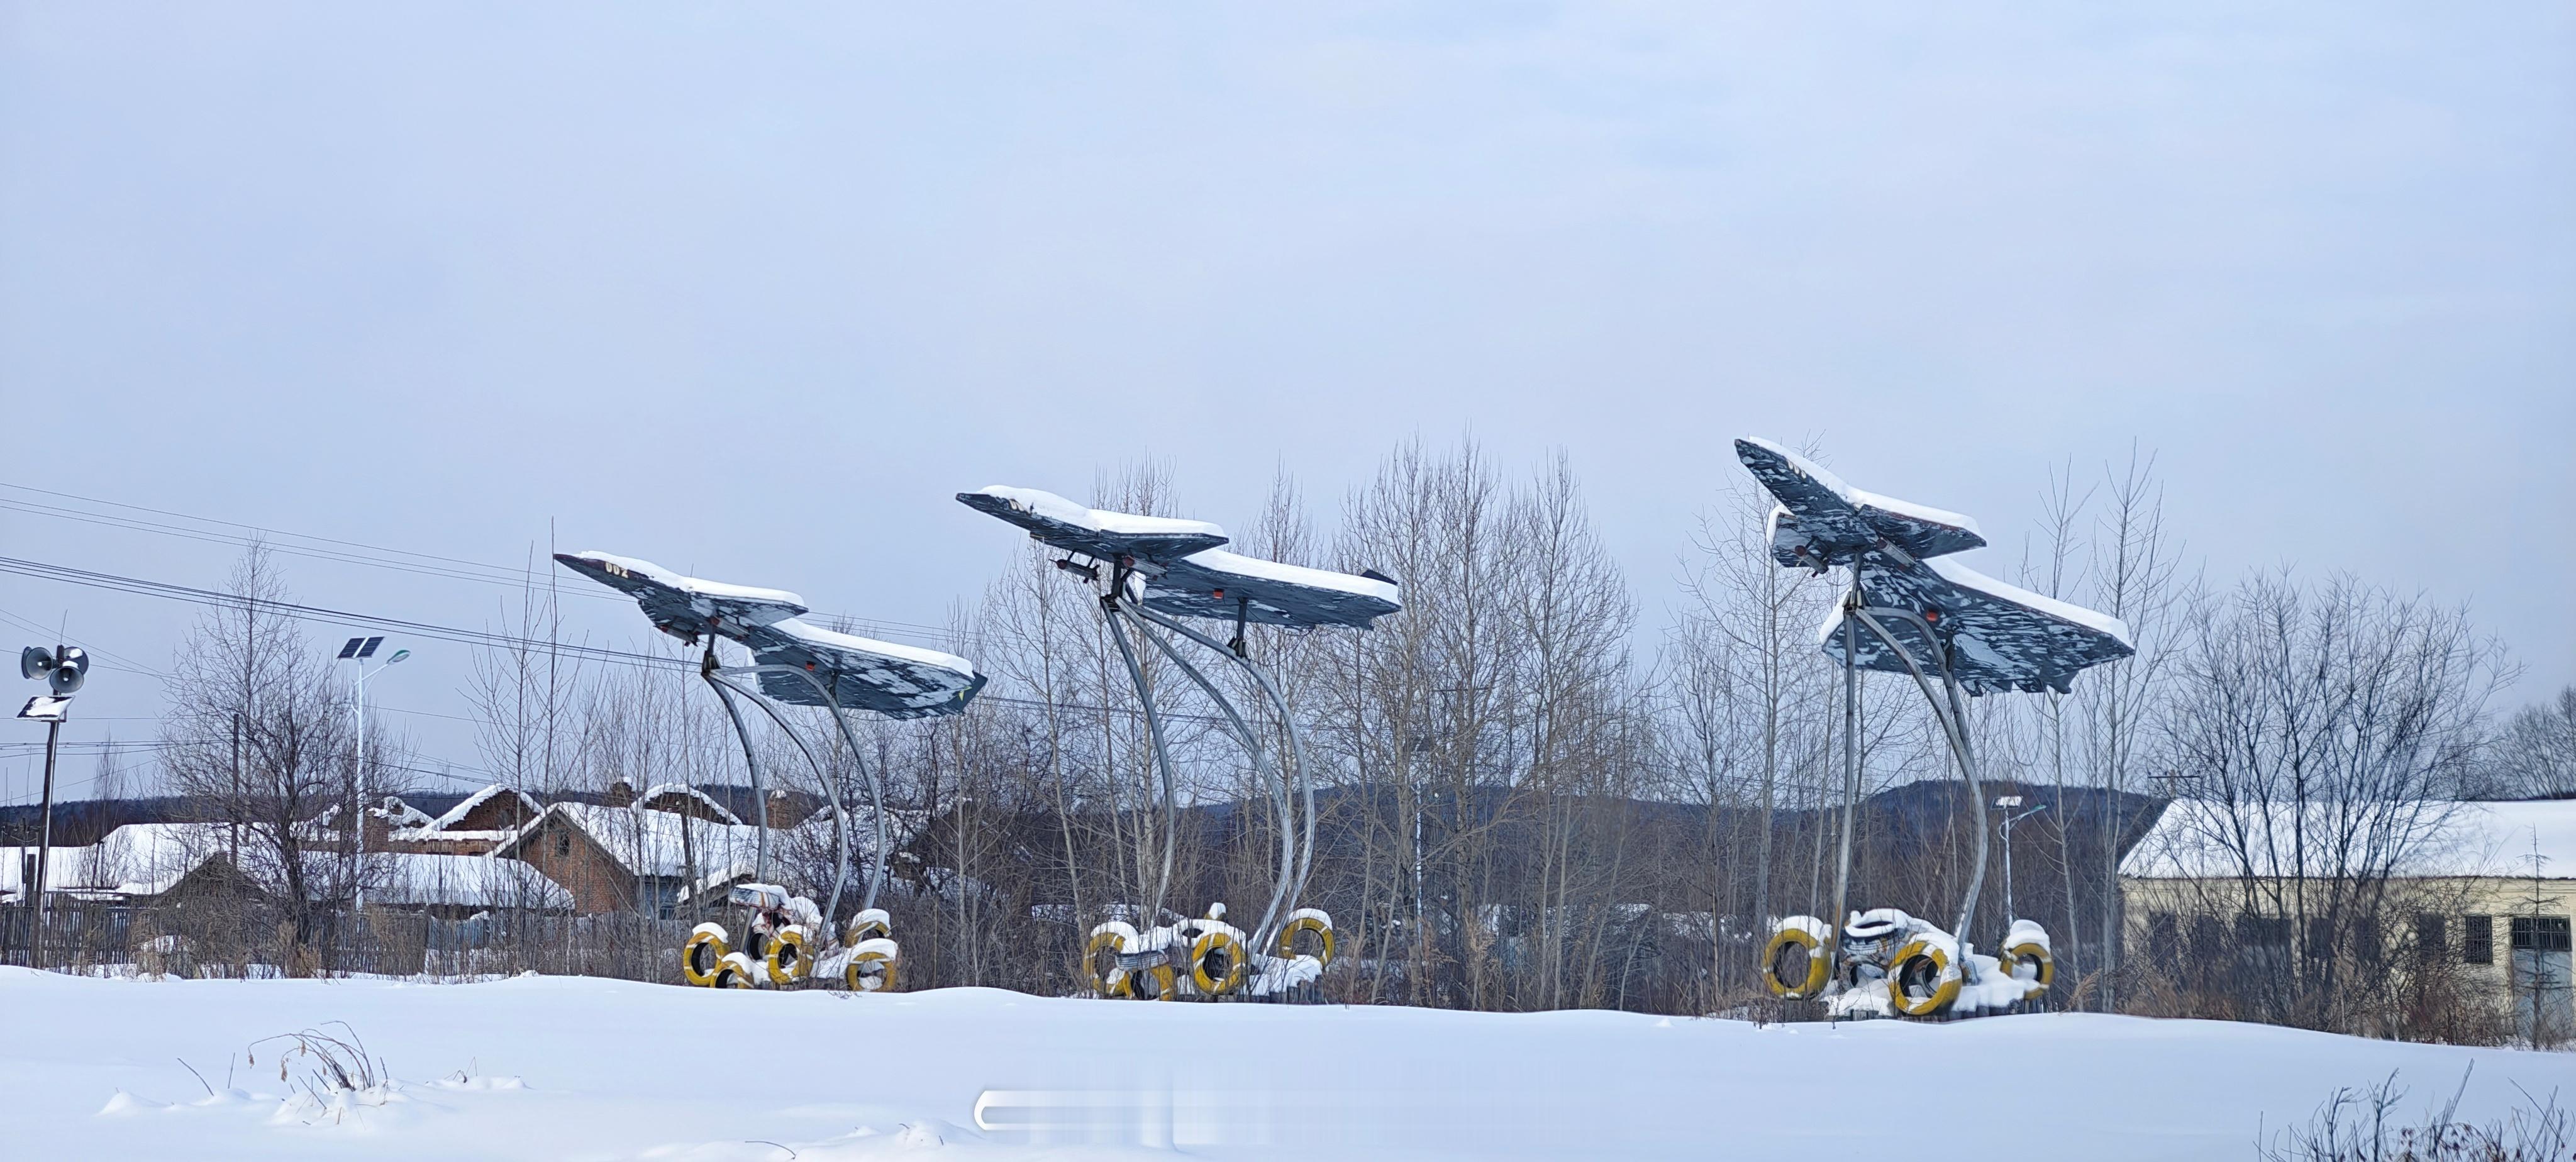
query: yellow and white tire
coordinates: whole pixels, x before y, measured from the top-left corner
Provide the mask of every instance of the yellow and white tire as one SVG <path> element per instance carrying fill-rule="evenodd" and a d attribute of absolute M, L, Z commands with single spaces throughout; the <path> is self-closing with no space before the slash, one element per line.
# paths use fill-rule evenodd
<path fill-rule="evenodd" d="M 1177 974 L 1170 964 L 1158 964 L 1126 972 L 1120 993 L 1132 999 L 1169 1001 L 1178 998 Z"/>
<path fill-rule="evenodd" d="M 2007 974 L 2026 981 L 2027 986 L 2023 1000 L 2036 999 L 2045 994 L 2053 982 L 2053 958 L 2047 945 L 2039 941 L 2025 940 L 2007 946 L 1999 957 L 2001 970 Z M 2021 975 L 2025 966 L 2031 970 L 2028 978 Z"/>
<path fill-rule="evenodd" d="M 791 985 L 811 972 L 811 962 L 807 931 L 802 925 L 789 925 L 774 935 L 763 958 L 763 966 L 770 983 L 781 986 Z"/>
<path fill-rule="evenodd" d="M 1297 946 L 1301 937 L 1309 938 L 1315 949 L 1313 954 L 1320 964 L 1328 967 L 1334 958 L 1336 940 L 1330 917 L 1310 909 L 1296 912 L 1280 931 L 1275 943 L 1277 956 L 1292 957 L 1305 953 Z"/>
<path fill-rule="evenodd" d="M 707 923 L 698 926 L 684 944 L 681 953 L 681 966 L 684 978 L 690 985 L 707 986 L 713 985 L 718 964 L 730 951 L 726 932 L 719 924 Z"/>
<path fill-rule="evenodd" d="M 855 917 L 844 938 L 843 945 L 854 948 L 870 939 L 891 938 L 890 916 L 885 910 L 871 908 L 862 911 Z"/>
<path fill-rule="evenodd" d="M 1115 955 L 1130 950 L 1137 937 L 1133 927 L 1123 922 L 1111 921 L 1095 927 L 1085 948 L 1082 968 L 1095 994 L 1105 998 L 1120 995 L 1124 974 L 1115 966 Z M 1109 967 L 1103 968 L 1103 960 L 1109 961 Z"/>
<path fill-rule="evenodd" d="M 844 970 L 844 983 L 852 992 L 891 992 L 899 988 L 898 970 L 899 950 L 893 940 L 881 937 L 868 940 L 855 948 Z"/>
<path fill-rule="evenodd" d="M 757 987 L 760 968 L 747 954 L 736 950 L 720 959 L 710 981 L 711 987 L 748 989 Z"/>
<path fill-rule="evenodd" d="M 1788 999 L 1808 999 L 1820 995 L 1827 981 L 1828 967 L 1822 939 L 1808 927 L 1790 926 L 1776 930 L 1761 952 L 1760 968 L 1765 982 L 1773 995 Z M 1786 955 L 1792 948 L 1804 950 L 1804 973 L 1789 980 L 1790 970 L 1783 968 Z"/>
<path fill-rule="evenodd" d="M 1956 1000 L 1963 980 L 1948 948 L 1925 939 L 1918 938 L 1909 942 L 1891 958 L 1886 976 L 1891 1006 L 1899 1014 L 1914 1017 L 1933 1016 L 1945 1010 Z M 1919 993 L 1908 989 L 1908 977 L 1929 980 L 1929 988 Z"/>
<path fill-rule="evenodd" d="M 1227 995 L 1241 986 L 1247 974 L 1247 962 L 1241 939 L 1227 929 L 1207 930 L 1192 943 L 1191 956 L 1192 981 L 1200 992 L 1210 997 Z M 1211 974 L 1209 962 L 1212 958 L 1222 961 L 1219 970 Z"/>

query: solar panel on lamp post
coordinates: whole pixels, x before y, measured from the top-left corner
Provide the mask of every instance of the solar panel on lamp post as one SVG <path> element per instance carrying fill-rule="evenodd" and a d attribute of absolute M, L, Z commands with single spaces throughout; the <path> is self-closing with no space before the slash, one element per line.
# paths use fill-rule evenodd
<path fill-rule="evenodd" d="M 365 694 L 367 682 L 386 669 L 407 659 L 411 651 L 399 648 L 371 671 L 364 662 L 374 655 L 386 639 L 382 636 L 349 638 L 338 655 L 338 660 L 349 660 L 357 669 L 353 707 L 356 755 L 353 773 L 353 797 L 351 817 L 353 864 L 353 908 L 364 909 L 364 863 L 366 796 L 366 743 Z"/>

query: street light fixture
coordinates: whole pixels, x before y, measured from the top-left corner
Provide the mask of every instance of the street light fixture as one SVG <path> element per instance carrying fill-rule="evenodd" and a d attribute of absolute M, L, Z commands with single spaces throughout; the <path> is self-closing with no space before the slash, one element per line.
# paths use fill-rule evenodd
<path fill-rule="evenodd" d="M 370 671 L 365 661 L 374 655 L 386 639 L 380 636 L 349 638 L 337 656 L 337 660 L 349 660 L 357 669 L 353 710 L 356 728 L 356 763 L 351 821 L 356 865 L 353 886 L 353 905 L 362 910 L 364 902 L 363 892 L 366 794 L 366 685 L 370 679 L 411 656 L 411 651 L 400 647 Z"/>
<path fill-rule="evenodd" d="M 2010 833 L 2016 822 L 2049 808 L 2049 804 L 2044 803 L 2015 814 L 2007 814 L 2002 821 L 2004 900 L 2008 923 L 2017 918 L 2012 897 L 2011 852 Z M 2023 804 L 2025 798 L 2019 795 L 1997 797 L 1994 806 L 2007 811 Z"/>

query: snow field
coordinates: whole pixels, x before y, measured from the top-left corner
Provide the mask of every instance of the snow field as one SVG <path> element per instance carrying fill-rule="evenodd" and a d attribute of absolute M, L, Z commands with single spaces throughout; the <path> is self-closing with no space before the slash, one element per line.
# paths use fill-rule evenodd
<path fill-rule="evenodd" d="M 1590 1011 L 1505 1015 L 1407 1009 L 1143 1003 L 1038 998 L 983 988 L 859 996 L 827 992 L 720 991 L 580 978 L 525 977 L 459 986 L 372 980 L 232 982 L 86 979 L 0 968 L 0 1107 L 12 1157 L 666 1159 L 729 1162 L 935 1157 L 1129 1158 L 1180 1153 L 1233 1158 L 1657 1158 L 1875 1156 L 1990 1159 L 2018 1142 L 2064 1158 L 2249 1158 L 2260 1130 L 2301 1122 L 2338 1087 L 2364 1087 L 2397 1071 L 2411 1117 L 2446 1100 L 2475 1063 L 2459 1113 L 2471 1122 L 2500 1118 L 2531 1095 L 2576 1095 L 2576 1055 L 2388 1043 L 2252 1025 L 2077 1015 L 2013 1016 L 1935 1025 L 1882 1021 L 1778 1026 Z M 241 1060 L 254 1041 L 344 1020 L 392 1079 L 375 1089 L 315 1096 L 278 1079 L 278 1041 Z M 977 1130 L 979 1098 L 988 1124 L 1047 1123 L 1047 1133 Z"/>

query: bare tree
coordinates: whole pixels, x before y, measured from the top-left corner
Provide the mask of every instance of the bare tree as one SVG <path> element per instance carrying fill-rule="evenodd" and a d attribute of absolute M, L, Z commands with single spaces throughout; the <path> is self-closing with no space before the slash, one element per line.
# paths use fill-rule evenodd
<path fill-rule="evenodd" d="M 2446 795 L 2473 763 L 2487 735 L 2487 701 L 2512 673 L 2497 642 L 2475 634 L 2464 612 L 2397 597 L 2339 576 L 2312 590 L 2276 574 L 2193 600 L 2172 675 L 2174 700 L 2160 730 L 2190 790 L 2166 830 L 2178 850 L 2157 853 L 2205 887 L 2199 913 L 2241 927 L 2236 944 L 2253 957 L 2229 983 L 2255 1011 L 2272 1018 L 2334 1027 L 2342 1020 L 2340 983 L 2372 959 L 2338 954 L 2377 944 L 2393 919 L 2392 881 L 2441 839 L 2455 804 Z"/>
<path fill-rule="evenodd" d="M 1781 568 L 1770 556 L 1768 532 L 1773 500 L 1749 481 L 1737 481 L 1716 510 L 1702 515 L 1694 541 L 1698 560 L 1683 582 L 1692 632 L 1724 640 L 1726 649 L 1700 651 L 1732 668 L 1730 687 L 1746 700 L 1761 734 L 1750 863 L 1750 895 L 1740 905 L 1758 926 L 1776 913 L 1773 846 L 1784 762 L 1795 752 L 1816 750 L 1828 729 L 1831 668 L 1815 647 L 1811 628 L 1820 622 L 1834 595 L 1830 578 Z"/>
<path fill-rule="evenodd" d="M 578 654 L 568 658 L 560 647 L 562 624 L 553 568 L 548 567 L 540 585 L 533 546 L 518 594 L 503 606 L 502 644 L 483 646 L 474 655 L 472 680 L 465 693 L 477 712 L 476 746 L 485 766 L 503 784 L 522 791 L 552 791 L 564 788 L 567 771 L 576 765 L 571 750 L 577 738 L 574 726 L 584 675 Z"/>
<path fill-rule="evenodd" d="M 2468 790 L 2474 794 L 2501 796 L 2554 797 L 2576 796 L 2576 684 L 2558 690 L 2555 696 L 2517 710 L 2505 724 L 2493 752 Z"/>
<path fill-rule="evenodd" d="M 300 972 L 326 969 L 324 931 L 375 870 L 352 859 L 351 839 L 364 815 L 347 812 L 356 791 L 353 727 L 347 694 L 296 624 L 275 609 L 288 596 L 267 548 L 254 543 L 237 563 L 227 584 L 231 601 L 211 608 L 180 647 L 174 666 L 172 703 L 162 723 L 163 756 L 172 790 L 205 803 L 240 835 L 239 870 L 260 887 L 281 922 L 290 947 L 284 963 Z M 380 743 L 368 760 L 381 771 L 401 769 L 394 747 Z M 399 784 L 380 773 L 373 783 L 389 790 Z"/>

